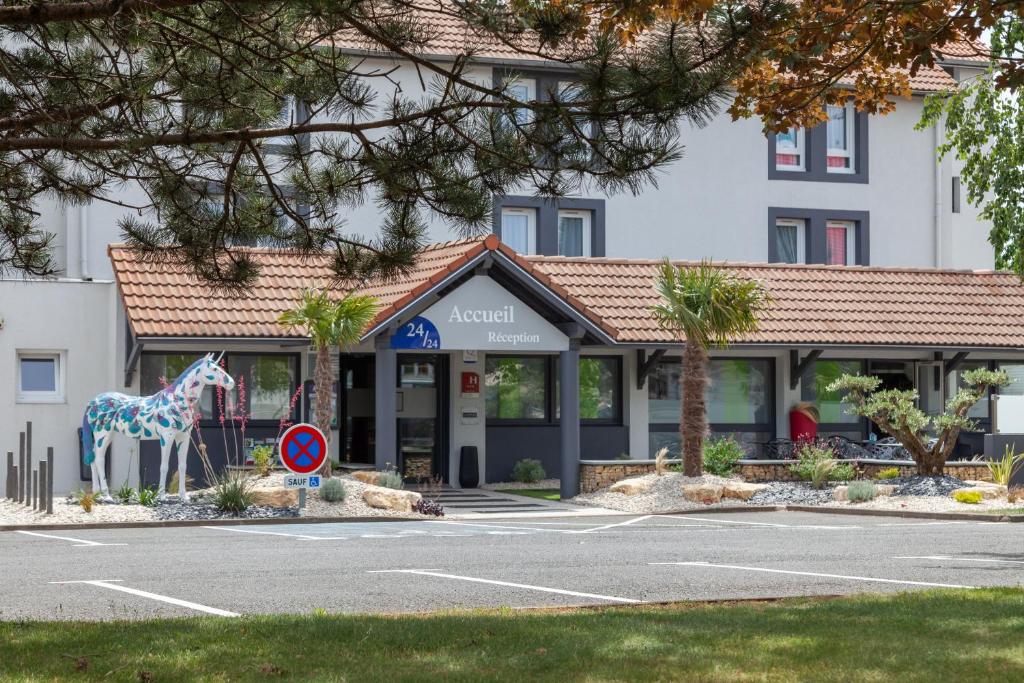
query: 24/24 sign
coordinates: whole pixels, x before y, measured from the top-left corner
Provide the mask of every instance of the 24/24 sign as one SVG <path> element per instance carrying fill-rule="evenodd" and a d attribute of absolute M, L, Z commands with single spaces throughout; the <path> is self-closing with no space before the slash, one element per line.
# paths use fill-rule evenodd
<path fill-rule="evenodd" d="M 301 423 L 294 425 L 284 432 L 279 441 L 279 452 L 282 465 L 291 472 L 300 475 L 305 475 L 318 471 L 325 461 L 328 453 L 326 437 L 315 425 Z"/>
<path fill-rule="evenodd" d="M 422 316 L 416 316 L 402 326 L 391 336 L 391 349 L 441 349 L 441 344 L 440 334 L 432 321 Z"/>

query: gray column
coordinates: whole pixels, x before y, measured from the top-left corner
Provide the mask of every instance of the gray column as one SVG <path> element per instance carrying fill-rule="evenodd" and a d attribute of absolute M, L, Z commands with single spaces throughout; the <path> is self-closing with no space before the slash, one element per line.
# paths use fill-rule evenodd
<path fill-rule="evenodd" d="M 375 339 L 375 465 L 378 470 L 384 469 L 387 464 L 397 468 L 398 464 L 397 452 L 397 406 L 396 402 L 397 388 L 397 360 L 396 351 L 390 347 L 390 335 L 385 331 Z"/>
<path fill-rule="evenodd" d="M 580 429 L 579 404 L 579 377 L 580 343 L 578 339 L 570 339 L 570 350 L 560 352 L 559 370 L 560 374 L 560 432 L 561 456 L 560 495 L 563 500 L 573 497 L 579 493 Z"/>

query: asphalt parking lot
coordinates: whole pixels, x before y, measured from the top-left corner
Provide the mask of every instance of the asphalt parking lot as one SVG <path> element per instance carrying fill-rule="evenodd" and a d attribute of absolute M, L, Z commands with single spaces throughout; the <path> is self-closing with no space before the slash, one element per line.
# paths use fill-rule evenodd
<path fill-rule="evenodd" d="M 0 619 L 117 619 L 219 614 L 342 612 L 413 612 L 478 607 L 546 607 L 899 591 L 936 587 L 1024 585 L 1024 524 L 927 520 L 788 512 L 760 513 L 430 521 L 13 532 L 0 532 Z"/>

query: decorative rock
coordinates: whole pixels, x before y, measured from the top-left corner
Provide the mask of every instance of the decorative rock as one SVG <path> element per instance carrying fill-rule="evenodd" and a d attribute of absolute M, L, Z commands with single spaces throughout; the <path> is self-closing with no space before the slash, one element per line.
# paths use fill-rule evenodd
<path fill-rule="evenodd" d="M 619 493 L 628 496 L 636 495 L 642 493 L 647 493 L 653 487 L 653 480 L 636 478 L 622 480 L 613 484 L 609 488 L 609 492 Z"/>
<path fill-rule="evenodd" d="M 683 495 L 686 500 L 708 504 L 718 503 L 721 499 L 723 494 L 723 485 L 703 483 L 705 484 L 685 485 L 682 488 Z"/>
<path fill-rule="evenodd" d="M 352 473 L 352 477 L 359 481 L 369 485 L 377 485 L 379 482 L 381 472 L 370 470 L 358 470 Z"/>
<path fill-rule="evenodd" d="M 877 494 L 879 496 L 892 496 L 894 493 L 897 487 L 893 485 L 876 484 Z"/>
<path fill-rule="evenodd" d="M 253 505 L 280 508 L 290 508 L 298 505 L 298 489 L 271 488 L 265 489 L 252 489 L 253 501 Z"/>
<path fill-rule="evenodd" d="M 1007 496 L 1007 488 L 1001 485 L 982 481 L 971 480 L 963 482 L 971 488 L 966 490 L 980 491 L 983 499 L 997 499 Z"/>
<path fill-rule="evenodd" d="M 730 481 L 724 485 L 721 497 L 747 501 L 754 495 L 762 490 L 768 488 L 768 484 L 762 484 L 734 481 Z"/>
<path fill-rule="evenodd" d="M 417 492 L 392 489 L 372 485 L 368 485 L 364 490 L 362 497 L 365 503 L 374 508 L 394 510 L 400 512 L 411 512 L 413 505 L 423 497 Z"/>

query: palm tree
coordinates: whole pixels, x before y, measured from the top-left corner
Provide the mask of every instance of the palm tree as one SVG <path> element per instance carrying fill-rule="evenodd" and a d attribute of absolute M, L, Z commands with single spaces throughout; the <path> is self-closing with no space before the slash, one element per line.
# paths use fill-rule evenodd
<path fill-rule="evenodd" d="M 328 290 L 305 289 L 301 294 L 297 306 L 281 315 L 277 322 L 290 329 L 301 329 L 309 338 L 316 352 L 316 364 L 314 376 L 314 384 L 316 391 L 315 416 L 317 426 L 329 441 L 331 435 L 332 389 L 335 380 L 330 352 L 336 345 L 343 352 L 349 351 L 359 343 L 362 332 L 374 318 L 378 309 L 376 299 L 368 296 L 356 296 L 351 293 L 338 300 L 332 298 Z M 328 478 L 332 474 L 330 457 L 324 464 L 324 473 Z"/>
<path fill-rule="evenodd" d="M 705 260 L 698 267 L 675 267 L 667 259 L 660 267 L 656 288 L 663 301 L 652 307 L 653 314 L 662 327 L 685 337 L 681 383 L 681 408 L 680 431 L 683 449 L 684 473 L 688 476 L 700 476 L 702 472 L 702 441 L 708 429 L 704 394 L 708 384 L 707 370 L 708 350 L 713 346 L 725 346 L 731 338 L 755 331 L 758 326 L 758 315 L 770 302 L 767 292 L 756 281 L 738 278 Z"/>

